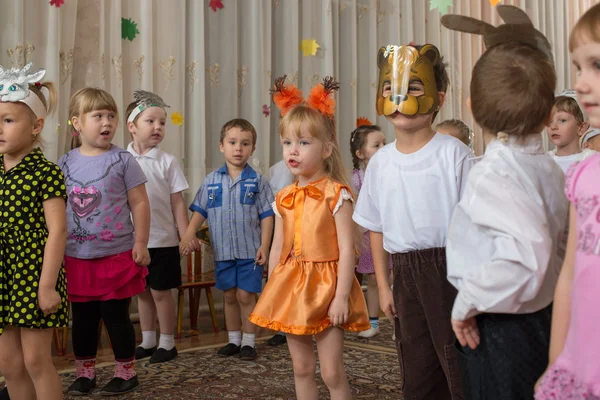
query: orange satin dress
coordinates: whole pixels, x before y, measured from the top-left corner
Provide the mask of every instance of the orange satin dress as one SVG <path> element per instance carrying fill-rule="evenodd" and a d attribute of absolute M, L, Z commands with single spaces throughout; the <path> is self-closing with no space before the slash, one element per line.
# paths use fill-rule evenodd
<path fill-rule="evenodd" d="M 279 262 L 273 271 L 249 319 L 256 325 L 275 330 L 297 335 L 315 335 L 332 325 L 327 312 L 336 292 L 339 252 L 336 229 L 333 212 L 344 188 L 351 194 L 350 188 L 328 178 L 323 178 L 304 187 L 298 187 L 297 183 L 286 187 L 277 194 L 275 203 L 279 214 L 283 220 L 283 244 Z M 341 327 L 354 332 L 368 330 L 370 326 L 365 299 L 357 279 L 354 276 L 349 298 L 349 321 Z"/>

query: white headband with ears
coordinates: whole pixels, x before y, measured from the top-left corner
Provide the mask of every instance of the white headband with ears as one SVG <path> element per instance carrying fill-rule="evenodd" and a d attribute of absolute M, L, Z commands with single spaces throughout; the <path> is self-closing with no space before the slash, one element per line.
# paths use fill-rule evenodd
<path fill-rule="evenodd" d="M 42 69 L 29 73 L 34 63 L 30 62 L 22 68 L 17 68 L 5 69 L 0 65 L 0 102 L 21 102 L 27 105 L 38 118 L 44 119 L 47 115 L 47 109 L 36 93 L 32 92 L 29 88 L 29 84 L 36 84 L 46 75 L 46 70 Z"/>

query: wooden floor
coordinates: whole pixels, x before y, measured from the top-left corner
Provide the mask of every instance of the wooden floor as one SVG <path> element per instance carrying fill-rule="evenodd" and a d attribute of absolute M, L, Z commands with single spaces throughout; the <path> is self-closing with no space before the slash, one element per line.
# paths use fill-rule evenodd
<path fill-rule="evenodd" d="M 217 318 L 219 325 L 219 333 L 214 333 L 212 323 L 208 312 L 204 313 L 201 310 L 198 322 L 198 329 L 194 331 L 190 330 L 190 318 L 184 319 L 184 325 L 181 339 L 176 339 L 176 346 L 178 350 L 182 350 L 217 344 L 227 342 L 227 333 L 224 329 L 224 316 L 221 310 L 217 309 Z M 69 330 L 69 339 L 67 351 L 67 355 L 62 357 L 54 356 L 54 363 L 59 372 L 75 368 L 74 357 L 72 351 L 72 344 Z M 114 357 L 106 336 L 106 332 L 103 329 L 97 357 L 97 364 L 114 361 Z M 257 337 L 272 335 L 271 331 L 260 328 L 257 332 Z M 134 323 L 138 344 L 141 342 L 141 333 L 139 323 Z"/>

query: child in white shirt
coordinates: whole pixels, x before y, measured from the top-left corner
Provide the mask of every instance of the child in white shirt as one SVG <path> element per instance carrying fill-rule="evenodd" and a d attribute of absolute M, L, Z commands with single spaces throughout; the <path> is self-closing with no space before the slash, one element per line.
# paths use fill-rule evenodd
<path fill-rule="evenodd" d="M 584 120 L 584 116 L 573 91 L 567 91 L 556 97 L 553 108 L 550 121 L 547 128 L 547 136 L 556 148 L 549 153 L 562 169 L 564 173 L 572 163 L 578 160 L 582 150 L 579 144 L 579 140 L 589 127 L 589 124 Z"/>
<path fill-rule="evenodd" d="M 456 292 L 446 279 L 446 237 L 452 211 L 459 201 L 470 166 L 471 153 L 467 146 L 452 137 L 434 132 L 432 122 L 443 104 L 448 84 L 446 66 L 436 47 L 430 44 L 420 46 L 389 46 L 379 49 L 378 62 L 380 74 L 376 108 L 395 128 L 396 140 L 382 148 L 370 159 L 353 217 L 354 221 L 370 232 L 371 247 L 379 293 L 380 306 L 390 320 L 395 322 L 395 338 L 402 375 L 402 389 L 405 399 L 418 400 L 463 400 L 456 356 L 453 345 L 455 339 L 448 321 Z M 389 284 L 389 252 L 392 256 L 393 270 L 393 294 Z"/>
<path fill-rule="evenodd" d="M 448 262 L 448 280 L 459 290 L 452 310 L 452 327 L 460 344 L 459 351 L 466 399 L 507 400 L 532 399 L 534 383 L 547 366 L 553 294 L 562 260 L 559 249 L 567 221 L 568 203 L 563 191 L 564 177 L 558 166 L 544 151 L 541 133 L 552 111 L 556 78 L 552 60 L 538 43 L 547 43 L 546 39 L 530 25 L 522 24 L 519 37 L 509 35 L 503 43 L 499 34 L 493 38 L 498 42 L 488 48 L 475 65 L 472 76 L 470 103 L 475 121 L 483 129 L 486 146 L 485 155 L 470 171 L 463 197 L 454 211 L 449 230 L 446 250 Z"/>

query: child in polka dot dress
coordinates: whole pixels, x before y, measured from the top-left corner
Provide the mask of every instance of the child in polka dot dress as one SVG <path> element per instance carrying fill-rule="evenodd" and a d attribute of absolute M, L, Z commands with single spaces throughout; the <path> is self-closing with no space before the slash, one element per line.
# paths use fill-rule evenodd
<path fill-rule="evenodd" d="M 68 294 L 73 316 L 73 346 L 77 370 L 77 379 L 69 386 L 68 393 L 74 395 L 86 395 L 96 384 L 95 363 L 97 350 L 99 321 L 103 322 L 109 334 L 115 358 L 115 375 L 100 391 L 100 395 L 117 395 L 135 389 L 139 384 L 134 368 L 136 337 L 129 313 L 131 298 L 145 290 L 150 258 L 147 247 L 149 238 L 150 208 L 145 186 L 146 176 L 134 157 L 127 151 L 111 144 L 118 125 L 118 109 L 113 97 L 103 89 L 85 88 L 75 93 L 70 100 L 69 113 L 72 134 L 81 144 L 63 156 L 58 163 L 65 175 L 68 197 L 67 218 L 68 224 L 65 265 L 68 282 Z"/>
<path fill-rule="evenodd" d="M 21 398 L 39 398 L 62 399 L 61 379 L 53 366 L 50 347 L 54 328 L 66 326 L 68 319 L 68 310 L 65 275 L 62 263 L 64 254 L 66 225 L 65 204 L 66 194 L 63 175 L 59 167 L 45 158 L 41 150 L 37 147 L 46 117 L 56 106 L 56 91 L 52 82 L 40 83 L 46 70 L 33 71 L 31 62 L 23 68 L 0 69 L 0 368 L 8 386 L 20 394 Z"/>

